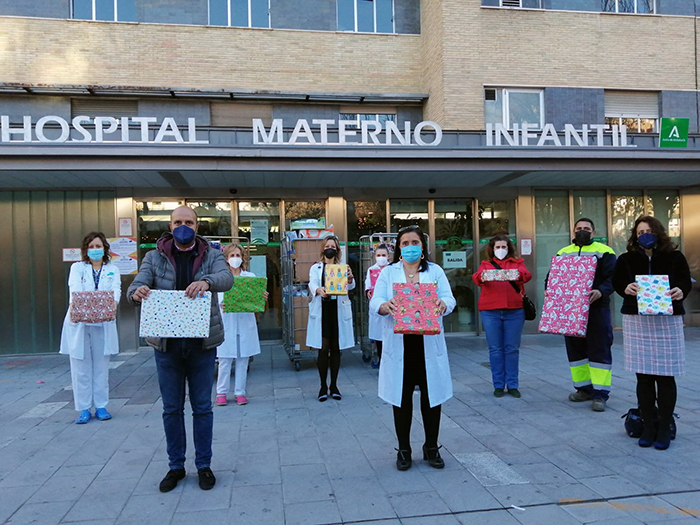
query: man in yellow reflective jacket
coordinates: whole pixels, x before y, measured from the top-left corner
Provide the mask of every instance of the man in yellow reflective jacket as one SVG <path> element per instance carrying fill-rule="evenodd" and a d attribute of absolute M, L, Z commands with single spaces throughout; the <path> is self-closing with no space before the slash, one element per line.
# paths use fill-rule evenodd
<path fill-rule="evenodd" d="M 590 306 L 586 338 L 572 337 L 565 337 L 566 349 L 573 381 L 576 391 L 568 395 L 571 402 L 580 402 L 592 400 L 592 410 L 600 412 L 605 410 L 611 386 L 612 355 L 611 350 L 613 339 L 610 308 L 610 296 L 613 292 L 612 280 L 616 259 L 615 253 L 609 246 L 593 240 L 595 230 L 593 220 L 586 218 L 579 218 L 574 226 L 574 237 L 571 244 L 558 251 L 557 256 L 594 256 L 598 258 L 593 285 L 589 298 Z"/>

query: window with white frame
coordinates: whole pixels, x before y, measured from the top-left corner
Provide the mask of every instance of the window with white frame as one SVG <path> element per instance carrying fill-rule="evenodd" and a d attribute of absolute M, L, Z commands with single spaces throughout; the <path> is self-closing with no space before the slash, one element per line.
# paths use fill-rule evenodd
<path fill-rule="evenodd" d="M 396 115 L 395 110 L 383 109 L 376 113 L 356 112 L 351 108 L 341 108 L 339 116 L 339 120 L 351 121 L 355 121 L 355 126 L 360 129 L 362 121 L 378 121 L 384 128 L 386 121 L 396 122 Z"/>
<path fill-rule="evenodd" d="M 541 0 L 500 0 L 500 7 L 521 8 L 532 8 L 537 9 L 541 8 Z"/>
<path fill-rule="evenodd" d="M 655 7 L 655 0 L 601 0 L 601 12 L 625 13 L 648 14 L 652 14 L 656 12 Z"/>
<path fill-rule="evenodd" d="M 339 31 L 378 33 L 394 33 L 394 5 L 393 0 L 337 0 L 337 26 Z"/>
<path fill-rule="evenodd" d="M 71 18 L 75 19 L 90 20 L 117 21 L 129 21 L 133 22 L 137 21 L 136 10 L 136 0 L 72 0 L 71 7 Z"/>
<path fill-rule="evenodd" d="M 209 0 L 209 25 L 222 26 L 249 27 L 270 28 L 270 9 L 269 0 Z"/>
<path fill-rule="evenodd" d="M 637 92 L 615 91 L 605 91 L 605 123 L 609 125 L 625 125 L 628 133 L 656 133 L 658 129 L 659 109 L 659 96 L 657 92 Z"/>
<path fill-rule="evenodd" d="M 512 88 L 485 88 L 485 103 L 484 107 L 485 113 L 485 123 L 502 124 L 511 130 L 514 124 L 521 125 L 525 123 L 536 124 L 538 128 L 542 128 L 544 124 L 544 90 L 540 89 Z"/>

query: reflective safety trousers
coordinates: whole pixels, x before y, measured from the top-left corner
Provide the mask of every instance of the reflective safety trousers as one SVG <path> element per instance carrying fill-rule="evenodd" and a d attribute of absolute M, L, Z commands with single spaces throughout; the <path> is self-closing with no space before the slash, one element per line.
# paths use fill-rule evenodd
<path fill-rule="evenodd" d="M 602 397 L 606 399 L 611 387 L 612 371 L 612 356 L 611 349 L 613 341 L 613 335 L 609 308 L 592 308 L 589 312 L 587 334 L 586 338 L 565 337 L 566 347 L 573 383 L 576 388 L 587 391 L 595 397 Z"/>

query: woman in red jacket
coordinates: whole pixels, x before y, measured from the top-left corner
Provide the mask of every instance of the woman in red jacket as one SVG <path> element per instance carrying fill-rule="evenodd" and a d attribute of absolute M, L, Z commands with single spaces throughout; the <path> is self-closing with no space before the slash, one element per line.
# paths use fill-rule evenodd
<path fill-rule="evenodd" d="M 525 318 L 522 299 L 523 285 L 531 279 L 531 274 L 527 269 L 522 258 L 517 257 L 513 243 L 507 236 L 498 235 L 490 239 L 486 249 L 487 259 L 482 261 L 478 271 L 472 275 L 474 283 L 482 288 L 479 300 L 479 308 L 489 348 L 489 356 L 495 397 L 502 397 L 505 393 L 505 388 L 512 397 L 520 398 L 522 393 L 518 390 L 519 356 L 519 348 Z M 502 272 L 498 269 L 511 270 L 511 272 Z"/>

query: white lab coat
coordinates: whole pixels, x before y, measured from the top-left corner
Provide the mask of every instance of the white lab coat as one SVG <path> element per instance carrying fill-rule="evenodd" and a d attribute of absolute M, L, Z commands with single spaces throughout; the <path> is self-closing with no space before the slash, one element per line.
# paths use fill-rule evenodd
<path fill-rule="evenodd" d="M 312 299 L 309 305 L 309 315 L 307 329 L 306 345 L 311 348 L 320 349 L 322 345 L 322 297 L 316 294 L 316 290 L 322 287 L 322 281 L 323 263 L 319 262 L 310 267 L 309 278 L 309 288 Z M 351 302 L 348 296 L 338 295 L 336 300 L 338 312 L 338 323 L 339 349 L 345 349 L 355 346 L 352 316 L 352 307 Z M 348 284 L 348 290 L 355 289 L 355 279 L 353 282 Z"/>
<path fill-rule="evenodd" d="M 377 314 L 370 311 L 369 315 L 368 332 L 369 339 L 376 341 L 382 341 L 383 324 L 385 319 Z M 365 282 L 365 294 L 371 287 L 370 270 L 386 268 L 386 266 L 382 267 L 375 263 L 375 264 L 370 267 L 367 272 Z"/>
<path fill-rule="evenodd" d="M 73 323 L 70 319 L 70 306 L 65 317 L 61 336 L 60 353 L 69 355 L 75 359 L 83 359 L 85 348 L 85 331 L 86 323 Z M 72 292 L 81 291 L 95 291 L 91 264 L 86 262 L 76 262 L 71 266 L 68 283 L 72 301 Z M 120 301 L 121 291 L 121 277 L 119 269 L 110 262 L 103 266 L 99 281 L 98 290 L 112 290 L 116 301 Z M 108 322 L 91 324 L 90 327 L 102 327 L 104 334 L 104 355 L 113 355 L 119 353 L 118 335 L 116 321 L 108 321 Z"/>
<path fill-rule="evenodd" d="M 254 312 L 226 313 L 223 312 L 223 303 L 224 293 L 218 293 L 219 304 L 222 312 L 225 339 L 217 349 L 217 357 L 226 358 L 249 357 L 261 353 L 257 324 Z M 247 271 L 241 271 L 240 277 L 257 277 L 254 273 Z M 240 346 L 237 344 L 240 340 Z"/>
<path fill-rule="evenodd" d="M 403 381 L 404 361 L 403 335 L 393 333 L 393 322 L 384 322 L 383 327 L 383 344 L 381 365 L 379 371 L 378 394 L 381 399 L 397 407 L 401 406 Z M 452 382 L 442 320 L 440 320 L 441 329 L 439 335 L 424 335 L 424 344 L 427 382 L 430 406 L 434 407 L 447 401 L 453 394 Z M 378 313 L 380 305 L 393 297 L 393 283 L 405 283 L 406 279 L 402 261 L 388 266 L 379 275 L 370 305 L 370 312 Z M 444 315 L 450 314 L 456 305 L 448 280 L 442 268 L 436 264 L 429 262 L 428 271 L 419 273 L 420 283 L 437 283 L 438 297 L 444 301 L 447 307 Z"/>

